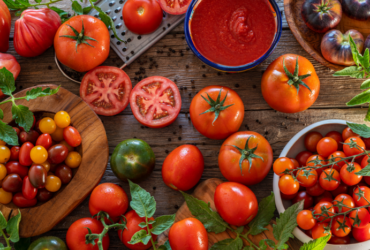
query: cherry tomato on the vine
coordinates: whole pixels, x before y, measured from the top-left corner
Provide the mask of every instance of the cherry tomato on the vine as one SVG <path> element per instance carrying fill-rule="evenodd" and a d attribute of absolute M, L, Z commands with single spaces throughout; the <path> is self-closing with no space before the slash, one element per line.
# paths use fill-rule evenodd
<path fill-rule="evenodd" d="M 327 137 L 333 138 L 336 141 L 338 145 L 338 150 L 342 150 L 343 146 L 342 144 L 343 142 L 342 134 L 336 131 L 332 131 L 328 133 L 324 136 Z"/>
<path fill-rule="evenodd" d="M 312 229 L 312 238 L 315 239 L 316 239 L 327 236 L 327 235 L 331 235 L 331 231 L 329 232 L 325 232 L 326 230 L 324 229 L 329 227 L 329 224 L 327 223 L 317 223 Z"/>
<path fill-rule="evenodd" d="M 345 160 L 340 161 L 341 159 L 346 157 L 346 155 L 341 151 L 336 151 L 329 155 L 328 160 L 328 164 L 333 163 L 334 163 L 333 168 L 340 172 L 341 169 L 343 165 L 347 163 Z M 338 162 L 336 163 L 334 162 Z"/>
<path fill-rule="evenodd" d="M 354 137 L 358 137 L 358 134 L 354 133 L 349 127 L 346 127 L 342 132 L 342 137 L 344 141 L 348 139 L 346 138 Z"/>
<path fill-rule="evenodd" d="M 370 203 L 370 188 L 366 186 L 359 186 L 354 189 L 353 196 L 354 201 L 357 206 L 362 206 L 369 205 L 368 200 Z"/>
<path fill-rule="evenodd" d="M 343 166 L 340 171 L 340 177 L 343 182 L 347 185 L 349 186 L 353 186 L 361 182 L 361 181 L 363 177 L 359 175 L 355 174 L 358 173 L 362 169 L 360 165 L 355 162 L 353 163 L 348 163 L 344 165 Z"/>
<path fill-rule="evenodd" d="M 300 228 L 304 230 L 309 230 L 313 228 L 315 226 L 317 222 L 315 218 L 313 216 L 311 211 L 309 210 L 303 210 L 299 212 L 297 216 L 297 223 Z"/>
<path fill-rule="evenodd" d="M 358 208 L 358 209 L 351 211 L 348 216 L 351 224 L 354 228 L 362 228 L 369 224 L 370 220 L 370 215 L 369 211 L 365 208 Z"/>
<path fill-rule="evenodd" d="M 355 204 L 353 199 L 350 195 L 346 194 L 339 194 L 339 195 L 335 197 L 334 201 L 332 202 L 334 206 L 334 209 L 336 213 L 341 212 L 345 212 L 350 210 L 350 209 L 355 207 Z"/>
<path fill-rule="evenodd" d="M 343 150 L 347 157 L 348 156 L 353 156 L 362 153 L 365 149 L 365 145 L 363 141 L 362 141 L 360 137 L 350 137 L 345 140 L 345 144 L 343 146 Z M 350 145 L 347 145 L 348 144 Z"/>
<path fill-rule="evenodd" d="M 297 193 L 299 189 L 300 186 L 298 181 L 294 180 L 292 176 L 290 175 L 284 175 L 280 177 L 279 182 L 279 188 L 281 192 L 287 195 L 291 195 Z"/>
<path fill-rule="evenodd" d="M 304 143 L 306 149 L 312 152 L 317 152 L 317 145 L 318 143 L 323 137 L 319 132 L 313 131 L 311 132 L 310 132 L 305 136 Z"/>
<path fill-rule="evenodd" d="M 302 187 L 310 187 L 316 184 L 318 180 L 318 176 L 317 171 L 311 168 L 306 168 L 308 169 L 302 169 L 298 171 L 297 175 L 297 179 Z"/>
<path fill-rule="evenodd" d="M 319 180 L 320 184 L 322 188 L 328 191 L 332 191 L 334 190 L 340 185 L 341 179 L 340 180 L 340 175 L 337 170 L 333 169 L 325 169 L 321 174 Z"/>
<path fill-rule="evenodd" d="M 284 171 L 287 171 L 292 170 L 295 168 L 294 164 L 292 160 L 286 157 L 279 157 L 278 160 L 277 158 L 273 164 L 273 169 L 274 173 L 278 175 L 278 176 L 282 176 L 287 173 L 284 173 Z"/>
<path fill-rule="evenodd" d="M 358 228 L 354 227 L 352 231 L 352 234 L 355 239 L 359 242 L 362 242 L 370 240 L 370 223 L 368 223 L 368 224 L 361 228 Z"/>
<path fill-rule="evenodd" d="M 318 222 L 330 222 L 330 218 L 327 217 L 332 216 L 335 214 L 335 211 L 332 203 L 325 201 L 320 201 L 315 205 L 314 210 L 313 209 L 314 214 L 320 214 L 322 215 L 318 215 L 317 218 Z M 323 210 L 327 211 L 325 212 L 327 213 L 323 213 Z M 325 210 L 324 208 L 325 206 Z"/>
<path fill-rule="evenodd" d="M 347 219 L 344 215 L 340 215 L 335 217 L 334 217 L 332 225 L 331 230 L 334 235 L 338 237 L 344 237 L 348 235 L 351 231 L 351 224 L 348 218 Z"/>

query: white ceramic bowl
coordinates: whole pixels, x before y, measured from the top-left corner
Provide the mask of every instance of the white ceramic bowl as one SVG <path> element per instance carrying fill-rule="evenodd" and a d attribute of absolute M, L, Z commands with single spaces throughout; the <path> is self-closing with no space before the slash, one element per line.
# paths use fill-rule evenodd
<path fill-rule="evenodd" d="M 341 133 L 346 126 L 346 120 L 336 120 L 326 120 L 315 123 L 305 128 L 296 134 L 287 144 L 281 152 L 280 157 L 284 157 L 295 158 L 298 153 L 302 151 L 306 150 L 304 144 L 304 139 L 306 134 L 311 131 L 316 131 L 320 133 L 324 136 L 331 131 L 337 131 Z M 277 209 L 279 214 L 284 212 L 286 207 L 287 208 L 292 204 L 291 201 L 282 200 L 278 186 L 279 176 L 274 173 L 273 186 L 273 190 L 275 194 L 275 200 Z M 337 245 L 327 244 L 324 250 L 335 250 L 339 249 L 346 250 L 363 250 L 370 249 L 370 241 L 359 243 L 354 243 L 346 245 Z M 306 235 L 302 230 L 297 227 L 293 232 L 294 236 L 302 242 L 304 243 L 308 242 L 313 239 Z"/>

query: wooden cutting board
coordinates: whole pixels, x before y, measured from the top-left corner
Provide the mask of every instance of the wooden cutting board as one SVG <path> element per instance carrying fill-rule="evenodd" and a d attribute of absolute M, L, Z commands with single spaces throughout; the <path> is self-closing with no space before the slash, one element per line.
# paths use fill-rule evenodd
<path fill-rule="evenodd" d="M 205 181 L 199 184 L 192 195 L 198 199 L 202 200 L 207 203 L 210 203 L 211 209 L 216 210 L 214 202 L 214 195 L 216 187 L 224 181 L 216 178 L 212 178 Z M 209 248 L 216 242 L 230 238 L 235 238 L 236 234 L 228 230 L 218 234 L 212 233 L 208 233 L 209 243 Z M 275 238 L 273 236 L 273 231 L 271 223 L 275 223 L 275 221 L 271 221 L 270 225 L 267 226 L 267 230 L 260 234 L 255 236 L 250 236 L 251 241 L 257 245 L 259 244 L 260 240 L 265 239 L 270 239 L 276 242 Z M 182 220 L 186 218 L 193 217 L 187 206 L 185 202 L 179 209 L 176 214 L 176 222 Z M 159 245 L 163 245 L 168 238 L 169 229 L 162 234 L 158 238 Z M 293 245 L 298 245 L 291 242 L 288 242 L 290 249 L 299 249 L 296 247 L 294 248 Z M 246 246 L 250 244 L 247 241 L 243 239 L 244 245 Z M 245 227 L 244 233 L 248 231 L 248 227 Z M 267 249 L 273 249 L 268 247 Z"/>

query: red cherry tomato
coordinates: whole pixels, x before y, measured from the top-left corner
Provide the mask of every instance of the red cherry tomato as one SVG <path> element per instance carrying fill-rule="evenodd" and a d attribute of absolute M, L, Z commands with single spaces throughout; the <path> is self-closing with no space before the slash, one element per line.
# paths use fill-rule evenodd
<path fill-rule="evenodd" d="M 294 164 L 292 160 L 286 157 L 279 157 L 278 160 L 277 158 L 273 164 L 273 169 L 274 173 L 278 175 L 278 176 L 282 176 L 286 173 L 283 172 L 286 171 L 292 170 L 295 168 Z M 286 174 L 288 174 L 287 172 Z"/>
<path fill-rule="evenodd" d="M 67 158 L 68 154 L 68 148 L 64 145 L 60 144 L 56 144 L 49 148 L 48 153 L 48 161 L 52 164 L 57 164 L 61 163 Z"/>
<path fill-rule="evenodd" d="M 324 136 L 327 137 L 329 137 L 334 139 L 337 143 L 338 147 L 338 150 L 342 150 L 343 146 L 342 144 L 343 142 L 342 134 L 336 131 L 332 131 L 328 133 Z"/>
<path fill-rule="evenodd" d="M 370 204 L 366 201 L 370 201 L 370 188 L 366 186 L 359 186 L 354 189 L 353 196 L 352 196 L 355 202 L 356 206 L 363 206 L 368 205 Z"/>
<path fill-rule="evenodd" d="M 35 145 L 38 146 L 38 145 L 43 146 L 47 151 L 52 145 L 52 139 L 50 135 L 51 134 L 43 134 L 39 136 L 37 140 Z"/>
<path fill-rule="evenodd" d="M 334 235 L 338 237 L 344 237 L 348 235 L 351 231 L 351 224 L 348 218 L 347 218 L 343 215 L 338 216 L 334 217 L 332 225 L 331 230 Z M 341 225 L 345 224 L 344 225 L 344 226 Z"/>
<path fill-rule="evenodd" d="M 327 236 L 327 235 L 331 235 L 331 230 L 329 233 L 325 233 L 325 228 L 328 228 L 329 224 L 327 223 L 317 223 L 312 229 L 312 238 L 315 239 L 316 239 Z"/>
<path fill-rule="evenodd" d="M 304 144 L 307 150 L 312 152 L 316 152 L 318 143 L 323 137 L 319 132 L 313 131 L 311 132 L 309 132 L 305 137 Z"/>
<path fill-rule="evenodd" d="M 344 144 L 343 146 L 343 150 L 346 155 L 347 156 L 351 156 L 356 155 L 362 153 L 365 149 L 365 145 L 363 141 L 362 141 L 360 137 L 350 137 L 345 140 L 345 143 L 356 143 L 357 145 L 357 147 L 349 145 Z"/>
<path fill-rule="evenodd" d="M 307 160 L 309 157 L 313 155 L 311 152 L 307 151 L 303 151 L 299 153 L 295 158 L 298 162 L 300 166 L 300 167 L 305 166 L 306 166 Z"/>
<path fill-rule="evenodd" d="M 340 171 L 340 177 L 343 183 L 344 182 L 346 185 L 353 186 L 357 184 L 360 183 L 363 177 L 359 175 L 355 174 L 358 173 L 362 169 L 360 165 L 354 162 L 352 165 L 352 163 L 348 163 L 343 166 Z"/>
<path fill-rule="evenodd" d="M 327 163 L 323 157 L 319 155 L 313 155 L 309 157 L 308 158 L 306 163 L 306 167 L 307 166 L 315 168 L 315 169 L 317 173 L 319 178 L 321 175 L 321 174 L 325 168 L 322 168 L 322 166 L 327 164 Z"/>
<path fill-rule="evenodd" d="M 308 194 L 307 191 L 299 191 L 296 196 L 293 198 L 292 203 L 294 204 L 300 202 L 302 200 L 304 200 L 304 209 L 308 209 L 308 208 L 312 207 L 314 201 L 313 197 Z"/>
<path fill-rule="evenodd" d="M 315 169 L 308 168 L 304 170 L 303 169 L 299 170 L 296 177 L 302 187 L 310 187 L 316 184 L 318 180 L 318 175 Z"/>
<path fill-rule="evenodd" d="M 326 201 L 332 202 L 333 201 L 333 197 L 331 193 L 328 191 L 324 191 L 323 193 L 319 195 L 314 197 L 314 204 L 316 204 L 321 201 L 325 200 Z"/>
<path fill-rule="evenodd" d="M 352 234 L 355 239 L 359 242 L 362 242 L 370 240 L 370 223 L 367 224 L 367 225 L 361 228 L 358 228 L 354 227 L 352 231 Z"/>
<path fill-rule="evenodd" d="M 160 5 L 163 10 L 169 14 L 174 15 L 179 15 L 184 14 L 187 10 L 191 2 L 191 0 L 159 0 Z"/>
<path fill-rule="evenodd" d="M 331 154 L 338 150 L 338 146 L 337 141 L 330 137 L 325 137 L 321 139 L 320 139 L 316 147 L 318 154 L 326 158 L 327 157 Z"/>
<path fill-rule="evenodd" d="M 365 144 L 367 150 L 368 149 L 370 148 L 370 138 L 365 138 L 361 137 L 361 138 Z"/>
<path fill-rule="evenodd" d="M 18 162 L 14 161 L 10 161 L 5 165 L 7 170 L 7 174 L 17 174 L 22 178 L 23 178 L 28 175 L 28 167 L 26 167 L 22 165 Z"/>
<path fill-rule="evenodd" d="M 2 181 L 2 188 L 7 192 L 15 193 L 17 192 L 21 192 L 22 190 L 22 180 L 18 174 L 8 174 Z"/>
<path fill-rule="evenodd" d="M 63 134 L 64 139 L 70 146 L 75 147 L 76 147 L 80 145 L 82 140 L 80 133 L 74 127 L 70 126 L 69 126 L 65 128 L 64 127 Z"/>
<path fill-rule="evenodd" d="M 331 163 L 334 164 L 333 168 L 340 172 L 341 169 L 343 165 L 347 163 L 345 160 L 341 161 L 340 160 L 343 158 L 347 157 L 346 156 L 343 151 L 336 151 L 329 155 L 328 160 L 328 164 Z M 340 161 L 339 163 L 336 161 Z M 338 163 L 334 163 L 336 164 L 333 163 L 336 162 Z"/>
<path fill-rule="evenodd" d="M 333 202 L 335 212 L 337 213 L 340 212 L 345 212 L 350 210 L 350 208 L 354 208 L 355 207 L 355 203 L 353 199 L 350 195 L 346 194 L 341 194 L 337 196 L 336 196 Z M 339 204 L 340 203 L 342 203 L 347 207 L 341 206 L 340 210 L 338 206 L 335 206 Z"/>
<path fill-rule="evenodd" d="M 286 195 L 281 192 L 280 191 L 281 198 L 285 200 L 291 200 L 295 198 L 298 194 L 299 193 L 297 193 L 290 195 Z"/>
<path fill-rule="evenodd" d="M 29 132 L 24 131 L 20 132 L 20 136 L 19 137 L 21 142 L 23 143 L 28 142 L 32 142 L 30 143 L 35 144 L 37 140 L 38 136 L 39 138 L 39 134 L 38 132 L 34 130 L 30 130 Z"/>
<path fill-rule="evenodd" d="M 34 146 L 32 143 L 28 142 L 26 142 L 21 146 L 19 154 L 19 163 L 24 166 L 29 166 L 33 163 L 31 159 L 30 154 L 31 151 Z"/>
<path fill-rule="evenodd" d="M 343 141 L 344 141 L 351 137 L 358 137 L 359 135 L 355 133 L 348 127 L 346 127 L 342 132 L 342 137 Z"/>
<path fill-rule="evenodd" d="M 338 186 L 338 188 L 332 191 L 331 192 L 334 198 L 335 197 L 336 197 L 341 194 L 348 194 L 348 188 L 349 190 L 348 186 L 342 183 Z"/>
<path fill-rule="evenodd" d="M 313 216 L 311 211 L 309 210 L 303 210 L 299 212 L 297 216 L 297 223 L 300 228 L 304 230 L 309 230 L 313 228 L 316 224 L 317 222 Z"/>
<path fill-rule="evenodd" d="M 35 198 L 37 194 L 37 188 L 34 187 L 29 180 L 29 178 L 27 175 L 23 180 L 22 191 L 23 197 L 29 200 L 31 200 Z"/>
<path fill-rule="evenodd" d="M 64 164 L 59 164 L 55 170 L 55 175 L 61 180 L 62 184 L 67 184 L 71 181 L 72 177 L 72 172 L 71 168 Z"/>
<path fill-rule="evenodd" d="M 348 236 L 342 237 L 337 237 L 333 235 L 330 240 L 329 243 L 330 244 L 341 245 L 350 244 L 351 241 L 351 237 L 347 235 Z"/>
<path fill-rule="evenodd" d="M 14 205 L 15 205 L 20 208 L 24 208 L 31 207 L 35 206 L 37 204 L 37 200 L 36 198 L 30 199 L 26 199 L 23 195 L 22 193 L 16 193 L 13 197 L 12 202 L 13 200 Z"/>
<path fill-rule="evenodd" d="M 19 161 L 19 155 L 20 147 L 18 146 L 13 146 L 10 150 L 11 155 L 10 156 L 9 160 L 12 161 Z"/>
<path fill-rule="evenodd" d="M 340 176 L 337 170 L 333 169 L 326 169 L 321 173 L 319 181 L 322 188 L 328 191 L 332 191 L 336 189 L 339 185 L 341 181 Z"/>
<path fill-rule="evenodd" d="M 362 228 L 369 224 L 370 220 L 370 214 L 366 208 L 360 208 L 350 212 L 348 216 L 351 224 L 354 228 Z"/>
<path fill-rule="evenodd" d="M 321 186 L 319 182 L 318 182 L 313 186 L 311 187 L 307 187 L 306 190 L 309 195 L 314 196 L 318 196 L 324 193 L 325 191 Z"/>
<path fill-rule="evenodd" d="M 32 186 L 39 189 L 40 188 L 44 188 L 46 184 L 47 171 L 46 170 L 42 165 L 32 165 L 28 173 L 29 181 L 31 182 Z"/>
<path fill-rule="evenodd" d="M 294 180 L 292 176 L 290 175 L 284 175 L 280 177 L 279 182 L 279 188 L 281 192 L 287 195 L 292 195 L 297 193 L 299 189 L 300 186 L 298 181 Z"/>
<path fill-rule="evenodd" d="M 323 215 L 318 215 L 317 218 L 318 222 L 330 222 L 330 219 L 326 217 L 331 216 L 333 216 L 335 213 L 334 208 L 332 203 L 324 201 L 320 201 L 315 205 L 314 210 L 313 209 L 314 214 L 321 214 Z M 326 207 L 327 211 L 328 211 L 327 214 L 322 214 L 323 207 Z"/>
<path fill-rule="evenodd" d="M 49 191 L 44 188 L 40 189 L 38 189 L 38 192 L 36 197 L 38 201 L 43 202 L 45 202 L 49 200 L 53 197 L 53 193 Z"/>

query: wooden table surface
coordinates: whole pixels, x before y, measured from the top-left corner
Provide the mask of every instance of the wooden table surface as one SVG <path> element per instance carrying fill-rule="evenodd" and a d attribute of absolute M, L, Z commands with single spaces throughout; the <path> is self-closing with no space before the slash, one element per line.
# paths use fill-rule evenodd
<path fill-rule="evenodd" d="M 117 143 L 129 138 L 141 138 L 148 142 L 152 147 L 157 159 L 155 169 L 149 178 L 139 184 L 153 195 L 157 202 L 157 211 L 155 216 L 175 213 L 184 201 L 183 197 L 177 192 L 167 187 L 162 180 L 161 173 L 161 166 L 167 154 L 177 147 L 184 144 L 196 144 L 202 152 L 205 159 L 205 169 L 201 180 L 216 177 L 225 180 L 219 170 L 217 162 L 217 157 L 222 141 L 208 139 L 197 132 L 190 121 L 189 108 L 192 97 L 200 90 L 209 85 L 223 85 L 231 88 L 238 92 L 244 102 L 245 108 L 245 118 L 240 130 L 250 130 L 262 134 L 270 143 L 273 149 L 274 157 L 278 157 L 285 144 L 299 131 L 306 126 L 318 121 L 329 119 L 343 119 L 355 122 L 362 122 L 366 112 L 364 108 L 349 108 L 344 104 L 360 91 L 361 80 L 333 77 L 333 71 L 319 64 L 303 50 L 292 34 L 284 18 L 282 35 L 279 44 L 271 56 L 259 66 L 247 72 L 235 74 L 220 73 L 202 63 L 188 48 L 184 35 L 182 24 L 175 28 L 128 67 L 124 69 L 131 79 L 134 86 L 138 82 L 137 77 L 160 75 L 175 81 L 179 87 L 183 103 L 181 111 L 176 121 L 170 126 L 160 129 L 152 129 L 142 126 L 134 117 L 129 106 L 119 115 L 111 117 L 100 116 L 104 124 L 109 142 L 109 151 L 111 155 Z M 296 114 L 285 114 L 272 110 L 263 99 L 261 92 L 260 83 L 263 72 L 272 61 L 284 53 L 294 53 L 308 58 L 313 63 L 321 81 L 321 90 L 318 99 L 310 109 Z M 79 91 L 79 85 L 64 78 L 57 68 L 54 61 L 54 49 L 50 48 L 43 55 L 33 58 L 25 58 L 18 56 L 14 49 L 11 37 L 11 44 L 8 52 L 16 57 L 22 68 L 21 72 L 16 82 L 17 90 L 41 84 L 55 84 L 60 85 L 78 95 Z M 64 240 L 68 227 L 77 219 L 90 216 L 87 199 L 51 231 L 45 234 L 57 236 Z M 260 184 L 250 187 L 254 192 L 259 200 L 269 195 L 272 189 L 273 170 Z M 107 170 L 101 182 L 111 182 L 121 185 L 128 194 L 129 192 L 128 184 L 118 181 L 108 164 Z M 110 249 L 126 249 L 115 232 L 110 232 Z M 121 66 L 123 61 L 111 50 L 110 56 L 104 65 Z M 291 249 L 298 250 L 301 244 L 298 240 L 292 240 Z M 156 61 L 158 68 L 149 69 L 149 57 Z M 70 1 L 64 0 L 59 6 L 66 9 L 70 5 Z M 145 68 L 145 74 L 136 75 L 140 67 Z M 281 9 L 283 13 L 283 0 L 277 0 Z M 175 53 L 170 53 L 168 49 L 174 49 Z M 14 16 L 13 21 L 19 18 Z M 166 53 L 157 53 L 162 50 Z M 183 56 L 179 55 L 182 50 Z"/>

